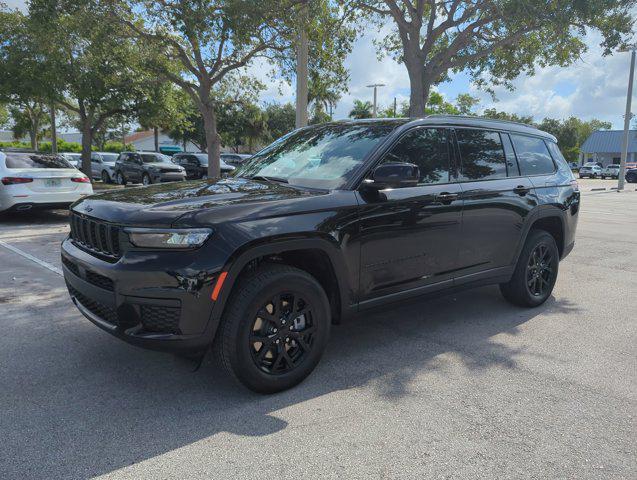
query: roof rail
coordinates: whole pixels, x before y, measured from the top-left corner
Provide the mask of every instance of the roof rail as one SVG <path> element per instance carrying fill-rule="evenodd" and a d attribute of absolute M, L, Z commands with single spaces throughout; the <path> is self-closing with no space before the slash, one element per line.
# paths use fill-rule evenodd
<path fill-rule="evenodd" d="M 441 114 L 432 114 L 427 116 L 423 118 L 450 118 L 476 120 L 505 123 L 513 124 L 527 127 L 535 129 L 539 129 L 535 125 L 518 122 L 509 120 L 489 118 L 475 115 L 463 115 Z"/>

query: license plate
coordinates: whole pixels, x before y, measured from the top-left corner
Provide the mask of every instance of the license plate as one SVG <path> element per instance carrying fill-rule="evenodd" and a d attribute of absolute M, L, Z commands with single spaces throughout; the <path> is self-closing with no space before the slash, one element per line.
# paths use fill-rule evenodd
<path fill-rule="evenodd" d="M 45 179 L 45 186 L 48 187 L 60 187 L 61 185 L 61 179 Z"/>

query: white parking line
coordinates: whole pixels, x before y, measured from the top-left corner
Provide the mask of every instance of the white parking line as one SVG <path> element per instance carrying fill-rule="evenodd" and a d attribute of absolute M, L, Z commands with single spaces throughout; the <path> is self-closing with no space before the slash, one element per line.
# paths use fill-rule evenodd
<path fill-rule="evenodd" d="M 28 259 L 53 272 L 61 276 L 63 275 L 62 271 L 58 268 L 51 264 L 35 257 L 24 251 L 18 248 L 4 242 L 0 240 L 0 245 L 23 257 Z"/>

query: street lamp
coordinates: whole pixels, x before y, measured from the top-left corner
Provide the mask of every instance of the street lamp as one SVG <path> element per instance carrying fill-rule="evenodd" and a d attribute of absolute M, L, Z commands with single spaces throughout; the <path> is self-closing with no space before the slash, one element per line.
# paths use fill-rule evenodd
<path fill-rule="evenodd" d="M 632 93 L 637 45 L 634 45 L 621 50 L 619 52 L 626 52 L 631 51 L 631 64 L 629 76 L 629 81 L 627 95 L 625 116 L 624 119 L 624 130 L 618 182 L 618 191 L 622 191 L 624 189 L 625 179 L 625 172 L 628 150 L 629 132 L 631 117 L 631 107 Z"/>
<path fill-rule="evenodd" d="M 373 115 L 372 113 L 373 118 L 377 118 L 377 88 L 386 86 L 385 84 L 377 83 L 375 84 L 367 85 L 368 88 L 372 88 L 374 89 L 373 98 Z"/>

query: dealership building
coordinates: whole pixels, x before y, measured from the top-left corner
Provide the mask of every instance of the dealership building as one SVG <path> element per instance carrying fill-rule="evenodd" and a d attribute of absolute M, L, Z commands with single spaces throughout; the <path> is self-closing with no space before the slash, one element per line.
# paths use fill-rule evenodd
<path fill-rule="evenodd" d="M 599 130 L 592 133 L 582 145 L 580 149 L 580 165 L 589 161 L 601 162 L 603 166 L 610 164 L 619 164 L 621 156 L 623 137 L 623 130 Z M 629 130 L 629 137 L 627 162 L 637 162 L 637 130 Z"/>

